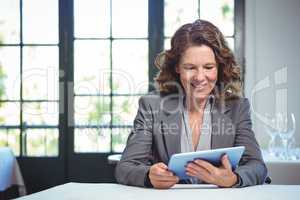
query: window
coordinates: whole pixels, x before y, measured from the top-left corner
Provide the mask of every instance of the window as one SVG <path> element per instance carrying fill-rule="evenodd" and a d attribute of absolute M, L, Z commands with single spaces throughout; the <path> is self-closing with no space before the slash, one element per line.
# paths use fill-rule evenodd
<path fill-rule="evenodd" d="M 178 28 L 183 24 L 192 22 L 198 18 L 210 21 L 218 27 L 225 36 L 230 47 L 234 51 L 234 0 L 220 0 L 216 1 L 206 0 L 188 0 L 184 1 L 178 0 L 164 0 L 165 10 L 164 25 L 165 47 L 166 49 L 170 48 L 170 38 Z"/>
<path fill-rule="evenodd" d="M 169 48 L 170 38 L 176 29 L 181 25 L 199 18 L 210 20 L 218 26 L 225 35 L 232 49 L 236 49 L 242 41 L 236 36 L 234 14 L 234 0 L 220 0 L 216 1 L 206 0 L 160 0 L 156 1 L 144 0 L 76 0 L 70 1 L 73 8 L 67 8 L 57 0 L 0 0 L 0 15 L 0 115 L 0 146 L 12 146 L 16 155 L 25 156 L 59 156 L 59 148 L 68 148 L 60 143 L 60 138 L 67 134 L 73 136 L 64 138 L 71 146 L 73 153 L 89 153 L 94 152 L 101 153 L 122 152 L 138 108 L 138 99 L 150 90 L 153 78 L 157 72 L 153 63 L 155 56 L 164 49 Z M 61 86 L 61 79 L 66 84 L 70 80 L 71 88 Z M 73 109 L 67 109 L 67 115 L 61 105 L 69 106 Z M 72 19 L 64 19 L 69 15 Z M 63 73 L 58 70 L 63 68 Z"/>
<path fill-rule="evenodd" d="M 59 135 L 58 128 L 58 65 L 59 61 L 58 54 L 59 50 L 58 45 L 58 1 L 52 0 L 38 1 L 40 0 L 28 0 L 24 1 L 14 0 L 2 0 L 0 8 L 0 22 L 1 26 L 0 35 L 0 81 L 1 79 L 0 88 L 0 146 L 11 146 L 16 155 L 25 156 L 58 156 L 58 139 Z"/>
<path fill-rule="evenodd" d="M 128 1 L 118 0 L 105 0 L 101 1 L 95 0 L 90 1 L 78 0 L 74 0 L 74 65 L 75 121 L 74 144 L 75 152 L 121 152 L 123 149 L 137 110 L 137 103 L 140 96 L 147 93 L 148 89 L 148 0 L 132 0 Z"/>

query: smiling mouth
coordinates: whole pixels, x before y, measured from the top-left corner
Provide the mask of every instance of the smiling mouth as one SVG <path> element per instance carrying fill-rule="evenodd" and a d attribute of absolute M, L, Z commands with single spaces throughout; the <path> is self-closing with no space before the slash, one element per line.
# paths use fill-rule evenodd
<path fill-rule="evenodd" d="M 192 88 L 196 90 L 203 90 L 205 88 L 206 84 L 202 85 L 198 84 L 199 85 L 191 84 Z"/>

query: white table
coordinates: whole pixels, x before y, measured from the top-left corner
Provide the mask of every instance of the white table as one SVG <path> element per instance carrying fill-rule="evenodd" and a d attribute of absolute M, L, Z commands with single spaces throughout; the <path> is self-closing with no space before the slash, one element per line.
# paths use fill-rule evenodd
<path fill-rule="evenodd" d="M 238 199 L 249 200 L 261 200 L 259 199 L 268 200 L 270 199 L 275 200 L 290 200 L 288 199 L 294 200 L 299 198 L 300 194 L 300 185 L 262 185 L 243 188 L 218 188 L 213 185 L 176 185 L 172 188 L 167 190 L 161 190 L 120 185 L 118 184 L 109 184 L 101 183 L 97 184 L 81 183 L 69 183 L 54 187 L 47 190 L 19 198 L 22 200 L 51 200 L 55 199 L 66 200 L 88 200 L 92 199 L 111 200 L 148 200 L 177 200 L 194 199 L 221 200 L 219 199 L 226 200 Z"/>

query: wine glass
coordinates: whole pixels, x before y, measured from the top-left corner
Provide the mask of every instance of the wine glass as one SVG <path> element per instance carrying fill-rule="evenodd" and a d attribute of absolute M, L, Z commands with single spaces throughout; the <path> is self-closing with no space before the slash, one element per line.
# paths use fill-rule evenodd
<path fill-rule="evenodd" d="M 288 144 L 289 154 L 289 159 L 292 160 L 300 160 L 300 148 L 296 146 L 296 144 L 295 137 L 294 137 L 290 139 Z"/>
<path fill-rule="evenodd" d="M 278 148 L 276 146 L 276 140 L 278 137 L 279 133 L 277 129 L 276 128 L 276 119 L 275 117 L 271 117 L 270 115 L 266 113 L 265 115 L 264 128 L 267 133 L 270 137 L 271 138 L 268 144 L 268 151 L 269 155 L 276 157 L 277 157 L 279 152 L 278 153 Z"/>
<path fill-rule="evenodd" d="M 289 141 L 293 136 L 295 132 L 296 128 L 296 122 L 295 117 L 293 113 L 290 114 L 290 117 L 291 121 L 289 121 L 288 115 L 284 113 L 276 113 L 276 129 L 278 132 L 278 133 L 283 145 L 283 150 L 282 155 L 284 159 L 288 160 L 289 158 L 289 150 L 288 145 Z M 291 126 L 291 127 L 288 126 L 292 125 Z"/>

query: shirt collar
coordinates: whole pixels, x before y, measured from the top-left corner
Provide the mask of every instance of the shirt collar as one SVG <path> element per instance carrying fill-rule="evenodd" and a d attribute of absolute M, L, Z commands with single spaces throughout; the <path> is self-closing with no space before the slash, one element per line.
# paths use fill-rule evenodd
<path fill-rule="evenodd" d="M 209 102 L 210 105 L 210 109 L 211 108 L 214 106 L 216 99 L 215 95 L 214 94 L 210 94 L 207 98 L 207 101 L 205 107 L 206 109 Z M 181 92 L 180 91 L 179 96 L 184 108 L 186 108 L 186 104 L 185 103 L 186 99 L 186 95 L 185 92 Z"/>

